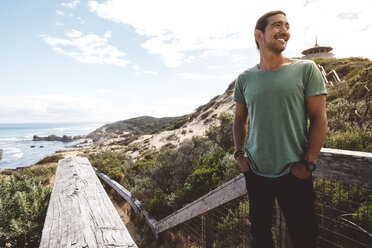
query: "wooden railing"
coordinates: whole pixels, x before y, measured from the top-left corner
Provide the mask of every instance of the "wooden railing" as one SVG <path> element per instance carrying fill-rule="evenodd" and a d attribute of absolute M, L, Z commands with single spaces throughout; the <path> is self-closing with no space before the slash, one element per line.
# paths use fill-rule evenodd
<path fill-rule="evenodd" d="M 201 218 L 198 222 L 201 226 L 197 232 L 201 233 L 202 241 L 198 244 L 202 247 L 212 247 L 211 242 L 207 242 L 207 236 L 208 213 L 239 198 L 246 196 L 245 180 L 242 174 L 231 180 L 198 199 L 159 221 L 152 219 L 147 215 L 148 219 L 148 223 L 156 236 L 165 231 L 181 225 L 194 219 Z M 372 153 L 349 151 L 323 148 L 321 152 L 318 163 L 318 169 L 314 172 L 314 177 L 343 183 L 344 184 L 358 186 L 370 190 L 372 189 Z M 277 235 L 281 237 L 281 240 L 277 242 L 277 247 L 290 247 L 290 240 L 289 242 L 284 218 L 279 209 L 273 213 L 276 215 Z M 140 204 L 138 200 L 132 199 L 130 193 L 121 186 L 106 177 L 101 175 L 100 177 L 111 185 L 121 195 L 130 202 L 134 210 L 138 212 L 140 208 Z M 329 247 L 344 247 L 335 245 Z M 372 223 L 372 219 L 368 219 L 369 223 Z M 366 231 L 368 235 L 372 238 L 371 234 Z M 363 248 L 369 246 L 359 246 Z M 229 212 L 225 209 L 224 212 Z M 358 244 L 359 241 L 354 241 Z M 368 205 L 367 208 L 372 206 Z M 371 209 L 366 211 L 372 211 Z"/>
<path fill-rule="evenodd" d="M 71 157 L 59 161 L 54 181 L 53 188 L 43 229 L 40 248 L 90 247 L 119 247 L 124 248 L 133 247 L 137 247 L 129 233 L 95 173 L 87 158 L 77 157 Z"/>

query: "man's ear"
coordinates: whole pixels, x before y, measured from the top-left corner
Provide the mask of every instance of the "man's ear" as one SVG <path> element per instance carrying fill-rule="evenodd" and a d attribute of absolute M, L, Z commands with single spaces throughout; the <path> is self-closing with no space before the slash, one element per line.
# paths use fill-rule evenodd
<path fill-rule="evenodd" d="M 260 43 L 263 39 L 263 35 L 262 31 L 261 31 L 257 29 L 254 31 L 254 36 L 257 42 Z"/>

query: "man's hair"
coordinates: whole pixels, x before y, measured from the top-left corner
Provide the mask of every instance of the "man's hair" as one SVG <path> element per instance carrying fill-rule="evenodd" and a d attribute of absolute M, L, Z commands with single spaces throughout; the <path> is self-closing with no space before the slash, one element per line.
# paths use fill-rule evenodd
<path fill-rule="evenodd" d="M 274 15 L 281 14 L 285 16 L 287 15 L 283 12 L 284 11 L 278 10 L 276 11 L 271 11 L 265 14 L 258 19 L 256 23 L 255 30 L 259 30 L 263 32 L 264 34 L 265 30 L 265 29 L 268 23 L 268 18 Z M 259 45 L 256 39 L 255 40 L 256 44 L 258 49 L 259 49 Z"/>

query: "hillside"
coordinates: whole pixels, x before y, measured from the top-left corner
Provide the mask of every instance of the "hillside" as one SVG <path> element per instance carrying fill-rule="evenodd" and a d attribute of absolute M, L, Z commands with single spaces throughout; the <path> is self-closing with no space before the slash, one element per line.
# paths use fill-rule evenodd
<path fill-rule="evenodd" d="M 359 58 L 353 57 L 354 58 L 332 59 L 314 59 L 316 63 L 323 66 L 327 72 L 335 70 L 339 76 L 342 82 L 333 86 L 327 85 L 328 94 L 327 97 L 327 112 L 329 127 L 329 132 L 325 146 L 343 149 L 355 150 L 371 151 L 372 147 L 367 148 L 368 142 L 371 143 L 371 138 L 368 132 L 372 126 L 372 112 L 371 108 L 372 94 L 372 62 L 368 59 Z M 233 94 L 234 81 L 228 87 L 224 93 L 213 98 L 208 103 L 197 108 L 194 113 L 188 115 L 177 117 L 155 118 L 146 116 L 134 118 L 109 124 L 102 127 L 87 136 L 93 139 L 97 144 L 105 150 L 110 149 L 120 149 L 124 146 L 132 147 L 126 151 L 131 155 L 136 158 L 141 152 L 151 149 L 159 150 L 162 146 L 169 144 L 177 146 L 181 142 L 194 136 L 203 136 L 208 129 L 213 126 L 217 126 L 220 122 L 218 116 L 222 113 L 233 114 L 234 109 Z M 357 147 L 353 147 L 357 141 L 363 139 L 363 144 Z M 344 137 L 348 137 L 351 141 L 346 141 Z"/>
<path fill-rule="evenodd" d="M 138 137 L 139 135 L 152 134 L 158 132 L 162 130 L 170 130 L 178 128 L 184 124 L 184 122 L 188 120 L 189 116 L 185 115 L 187 116 L 158 118 L 147 116 L 143 116 L 120 121 L 111 124 L 107 124 L 87 135 L 87 138 L 91 138 L 95 142 L 101 142 L 108 139 L 115 138 L 121 138 L 128 139 L 130 136 L 133 140 L 133 136 Z"/>
<path fill-rule="evenodd" d="M 194 136 L 203 136 L 210 127 L 218 125 L 220 121 L 217 117 L 222 113 L 228 113 L 232 114 L 234 109 L 234 105 L 232 97 L 234 83 L 231 83 L 224 93 L 213 98 L 208 103 L 197 108 L 193 114 L 177 117 L 156 118 L 146 116 L 134 118 L 105 125 L 91 133 L 86 137 L 92 139 L 98 146 L 105 147 L 109 146 L 114 149 L 119 149 L 123 146 L 135 146 L 143 150 L 158 149 L 167 144 L 177 145 L 181 142 Z M 138 152 L 130 155 L 138 156 Z"/>

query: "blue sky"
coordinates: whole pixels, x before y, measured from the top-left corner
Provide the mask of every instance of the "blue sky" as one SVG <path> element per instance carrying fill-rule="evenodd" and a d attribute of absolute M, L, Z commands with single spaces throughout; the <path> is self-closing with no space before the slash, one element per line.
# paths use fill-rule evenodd
<path fill-rule="evenodd" d="M 50 0 L 0 0 L 0 55 L 0 123 L 33 122 L 67 122 L 96 121 L 111 122 L 143 115 L 159 117 L 189 114 L 210 99 L 223 92 L 239 73 L 257 63 L 259 58 L 253 37 L 253 28 L 258 17 L 270 10 L 280 9 L 286 12 L 291 26 L 291 37 L 284 55 L 291 57 L 300 57 L 302 51 L 314 45 L 316 35 L 320 45 L 331 46 L 336 57 L 360 56 L 372 59 L 371 33 L 372 29 L 372 2 L 367 0 L 341 1 L 324 0 L 282 1 L 263 0 L 259 1 L 235 0 L 224 1 L 198 0 L 179 1 L 175 0 L 142 1 L 110 0 L 97 1 L 83 0 L 54 1 Z"/>

